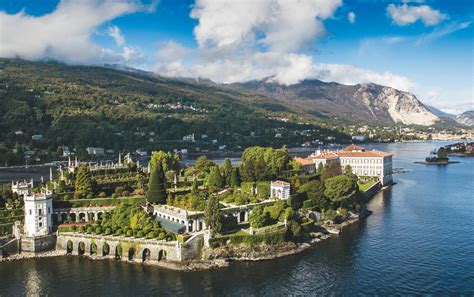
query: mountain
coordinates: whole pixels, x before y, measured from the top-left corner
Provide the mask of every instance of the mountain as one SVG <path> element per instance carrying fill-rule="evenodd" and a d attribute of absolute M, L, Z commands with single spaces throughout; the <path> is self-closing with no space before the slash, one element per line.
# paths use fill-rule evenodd
<path fill-rule="evenodd" d="M 456 115 L 449 113 L 443 111 L 433 106 L 425 104 L 425 107 L 429 109 L 432 113 L 441 118 L 455 119 L 456 117 Z"/>
<path fill-rule="evenodd" d="M 278 84 L 267 79 L 265 80 L 253 81 L 242 83 L 230 84 L 234 89 L 249 91 L 264 95 L 268 97 L 280 99 L 303 108 L 309 113 L 326 118 L 335 118 L 352 122 L 364 122 L 380 124 L 391 124 L 398 123 L 428 126 L 437 122 L 439 118 L 418 100 L 413 94 L 397 90 L 393 88 L 370 83 L 351 86 L 332 82 L 328 83 L 317 80 L 305 80 L 297 84 L 288 86 Z"/>
<path fill-rule="evenodd" d="M 473 127 L 474 125 L 474 110 L 470 110 L 456 116 L 456 122 L 460 124 Z"/>
<path fill-rule="evenodd" d="M 62 153 L 58 147 L 67 146 L 85 158 L 85 147 L 101 147 L 109 149 L 133 151 L 137 149 L 148 150 L 186 148 L 191 152 L 200 150 L 215 150 L 219 147 L 234 150 L 253 145 L 272 146 L 298 146 L 305 141 L 333 136 L 337 142 L 350 141 L 350 136 L 327 125 L 314 115 L 303 113 L 283 101 L 256 94 L 234 90 L 206 82 L 168 78 L 146 72 L 125 68 L 117 71 L 117 66 L 102 67 L 92 66 L 73 66 L 52 62 L 32 62 L 16 59 L 0 59 L 0 164 L 25 164 L 24 156 L 31 156 L 31 161 L 55 158 Z M 194 133 L 195 141 L 184 141 L 183 137 Z"/>

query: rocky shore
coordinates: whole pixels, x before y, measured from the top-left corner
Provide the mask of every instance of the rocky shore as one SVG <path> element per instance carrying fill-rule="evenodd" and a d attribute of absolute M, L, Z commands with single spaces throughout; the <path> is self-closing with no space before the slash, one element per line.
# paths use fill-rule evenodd
<path fill-rule="evenodd" d="M 59 251 L 46 251 L 48 252 L 34 253 L 30 253 L 24 252 L 20 254 L 17 254 L 2 258 L 0 258 L 0 263 L 2 262 L 6 262 L 19 260 L 26 259 L 40 258 L 53 257 L 63 256 L 65 254 Z"/>

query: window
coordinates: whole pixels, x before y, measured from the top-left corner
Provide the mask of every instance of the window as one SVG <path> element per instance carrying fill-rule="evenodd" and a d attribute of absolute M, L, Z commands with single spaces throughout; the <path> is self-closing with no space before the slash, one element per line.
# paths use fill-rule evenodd
<path fill-rule="evenodd" d="M 42 208 L 38 209 L 38 213 L 41 217 L 42 213 L 42 209 L 40 209 Z"/>
<path fill-rule="evenodd" d="M 32 209 L 29 209 L 29 215 L 32 215 Z"/>
<path fill-rule="evenodd" d="M 52 213 L 51 212 L 51 208 L 49 206 L 48 208 L 48 214 Z"/>
<path fill-rule="evenodd" d="M 40 221 L 39 225 L 40 229 L 42 227 L 42 223 Z"/>

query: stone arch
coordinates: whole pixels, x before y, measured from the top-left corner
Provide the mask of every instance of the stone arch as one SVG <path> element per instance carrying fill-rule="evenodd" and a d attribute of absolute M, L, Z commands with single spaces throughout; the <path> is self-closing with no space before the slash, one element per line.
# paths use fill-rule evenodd
<path fill-rule="evenodd" d="M 115 259 L 119 260 L 120 258 L 121 260 L 122 254 L 122 246 L 119 244 L 118 244 L 115 249 Z"/>
<path fill-rule="evenodd" d="M 128 251 L 128 260 L 130 261 L 134 259 L 135 253 L 135 249 L 134 247 L 130 247 Z"/>
<path fill-rule="evenodd" d="M 142 256 L 142 262 L 145 262 L 150 260 L 151 252 L 148 248 L 144 248 L 146 249 L 143 249 Z"/>
<path fill-rule="evenodd" d="M 70 213 L 69 216 L 71 221 L 76 222 L 76 214 L 74 213 Z"/>
<path fill-rule="evenodd" d="M 108 244 L 105 242 L 104 242 L 102 250 L 102 256 L 108 256 L 110 252 L 110 248 L 109 244 Z"/>
<path fill-rule="evenodd" d="M 88 220 L 91 221 L 95 221 L 95 214 L 92 212 L 88 212 L 87 215 Z"/>
<path fill-rule="evenodd" d="M 78 217 L 79 221 L 86 221 L 86 213 L 80 212 L 82 213 L 79 213 Z"/>
<path fill-rule="evenodd" d="M 245 211 L 241 211 L 239 214 L 239 220 L 240 222 L 244 222 L 245 220 Z"/>
<path fill-rule="evenodd" d="M 80 243 L 79 241 L 78 248 L 78 255 L 84 255 L 85 251 L 85 243 L 81 241 Z"/>
<path fill-rule="evenodd" d="M 72 254 L 73 250 L 73 242 L 70 240 L 67 241 L 66 249 L 66 253 L 68 254 Z"/>
<path fill-rule="evenodd" d="M 97 253 L 97 243 L 96 245 L 93 241 L 90 245 L 90 255 L 96 255 Z"/>
<path fill-rule="evenodd" d="M 64 222 L 68 220 L 68 216 L 66 212 L 65 214 L 64 212 L 60 214 L 61 222 Z"/>
<path fill-rule="evenodd" d="M 97 215 L 97 219 L 100 219 L 102 217 L 103 213 L 102 212 L 98 212 Z"/>
<path fill-rule="evenodd" d="M 166 254 L 167 254 L 165 250 L 160 250 L 158 254 L 158 261 L 165 260 L 166 260 Z"/>

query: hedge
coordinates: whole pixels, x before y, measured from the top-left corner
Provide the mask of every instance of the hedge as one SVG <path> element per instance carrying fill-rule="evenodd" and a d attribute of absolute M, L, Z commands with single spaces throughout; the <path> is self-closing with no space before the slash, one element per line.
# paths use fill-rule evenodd
<path fill-rule="evenodd" d="M 286 241 L 286 227 L 285 229 L 279 230 L 273 232 L 254 235 L 238 233 L 233 235 L 221 236 L 212 238 L 208 241 L 211 248 L 217 248 L 215 247 L 225 246 L 230 239 L 230 244 L 239 245 L 237 244 L 257 245 L 263 243 L 268 245 L 272 245 L 285 242 Z"/>
<path fill-rule="evenodd" d="M 59 226 L 58 229 L 59 232 L 74 232 L 76 231 L 76 227 L 75 225 L 72 225 L 68 226 Z"/>
<path fill-rule="evenodd" d="M 115 199 L 111 198 L 87 199 L 81 199 L 65 201 L 53 201 L 54 207 L 57 208 L 82 207 L 93 205 L 101 206 L 106 205 L 117 205 L 123 202 L 126 203 L 132 203 L 145 202 L 146 198 L 143 196 L 134 196 L 136 197 L 131 197 Z"/>

